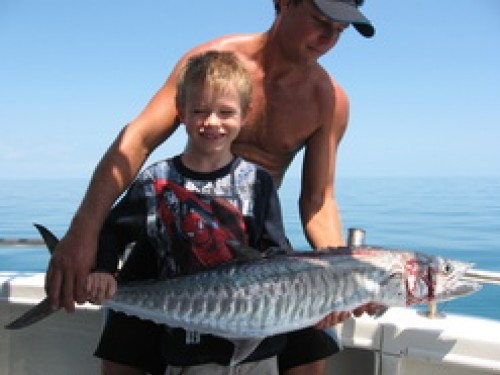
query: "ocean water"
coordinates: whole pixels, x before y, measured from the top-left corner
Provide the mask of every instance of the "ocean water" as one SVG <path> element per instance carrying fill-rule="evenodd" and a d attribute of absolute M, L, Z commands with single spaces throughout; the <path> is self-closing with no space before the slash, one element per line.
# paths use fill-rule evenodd
<path fill-rule="evenodd" d="M 336 194 L 341 213 L 344 232 L 349 228 L 363 228 L 366 232 L 366 243 L 370 245 L 417 250 L 475 263 L 477 269 L 500 272 L 500 177 L 478 178 L 340 178 L 337 183 Z M 37 233 L 32 223 L 44 224 L 58 235 L 63 234 L 86 188 L 87 180 L 0 180 L 0 238 L 37 238 Z M 500 286 L 486 284 L 481 291 L 470 296 L 441 304 L 437 307 L 444 313 L 464 314 L 500 320 Z M 45 271 L 49 255 L 43 247 L 14 246 L 10 247 L 0 246 L 0 271 Z M 309 249 L 308 245 L 302 233 L 298 211 L 297 200 L 300 187 L 300 179 L 288 176 L 279 192 L 287 234 L 296 249 Z"/>

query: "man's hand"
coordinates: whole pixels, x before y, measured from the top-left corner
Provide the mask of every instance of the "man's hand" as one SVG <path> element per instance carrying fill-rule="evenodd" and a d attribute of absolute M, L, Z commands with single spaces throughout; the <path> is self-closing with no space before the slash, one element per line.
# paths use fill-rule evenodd
<path fill-rule="evenodd" d="M 65 308 L 67 312 L 73 312 L 75 309 L 75 301 L 80 304 L 84 303 L 87 298 L 86 281 L 90 270 L 94 263 L 97 245 L 97 240 L 87 236 L 76 236 L 72 235 L 68 232 L 61 240 L 56 247 L 51 257 L 46 275 L 45 285 L 45 289 L 53 309 Z"/>
<path fill-rule="evenodd" d="M 358 317 L 365 313 L 366 313 L 372 316 L 378 313 L 382 307 L 381 305 L 373 303 L 368 303 L 357 308 L 351 312 L 346 311 L 342 312 L 334 312 L 328 315 L 313 327 L 320 329 L 326 329 L 343 322 L 352 316 Z"/>
<path fill-rule="evenodd" d="M 353 311 L 353 315 L 357 317 L 361 316 L 364 312 L 371 316 L 375 315 L 380 312 L 380 311 L 383 307 L 384 306 L 374 303 L 368 303 L 357 308 Z"/>
<path fill-rule="evenodd" d="M 328 315 L 319 322 L 314 327 L 318 329 L 326 329 L 331 327 L 346 320 L 352 316 L 351 312 L 345 311 L 343 312 L 334 312 Z"/>

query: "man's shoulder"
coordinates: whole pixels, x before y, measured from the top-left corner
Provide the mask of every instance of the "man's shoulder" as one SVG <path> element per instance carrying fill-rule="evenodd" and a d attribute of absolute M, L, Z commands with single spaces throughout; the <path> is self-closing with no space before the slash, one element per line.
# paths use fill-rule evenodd
<path fill-rule="evenodd" d="M 313 74 L 311 74 L 311 79 L 315 89 L 319 91 L 322 94 L 336 94 L 340 92 L 344 93 L 343 89 L 333 76 L 322 66 L 319 63 L 314 67 Z"/>
<path fill-rule="evenodd" d="M 345 111 L 348 105 L 348 96 L 342 87 L 335 78 L 330 75 L 320 64 L 317 64 L 312 75 L 311 73 L 312 96 L 315 98 L 315 102 L 320 104 L 320 108 L 327 108 L 332 105 L 335 105 L 336 110 Z"/>
<path fill-rule="evenodd" d="M 245 34 L 230 34 L 221 36 L 211 40 L 205 42 L 195 47 L 187 53 L 188 55 L 192 55 L 201 53 L 209 50 L 228 51 L 232 51 L 236 53 L 244 53 L 248 48 L 256 43 L 263 34 L 261 33 L 247 33 Z"/>

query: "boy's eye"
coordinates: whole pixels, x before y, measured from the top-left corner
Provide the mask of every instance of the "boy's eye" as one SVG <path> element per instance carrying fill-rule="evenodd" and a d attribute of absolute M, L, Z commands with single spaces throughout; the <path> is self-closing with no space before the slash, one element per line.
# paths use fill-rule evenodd
<path fill-rule="evenodd" d="M 227 109 L 225 110 L 221 110 L 219 111 L 219 115 L 221 119 L 226 119 L 228 120 L 236 117 L 238 113 L 238 111 L 234 109 Z"/>
<path fill-rule="evenodd" d="M 208 113 L 208 110 L 201 108 L 193 108 L 192 111 L 193 114 L 204 114 Z"/>
<path fill-rule="evenodd" d="M 209 116 L 213 113 L 216 113 L 216 115 L 222 118 L 228 118 L 235 115 L 237 111 L 236 110 L 231 108 L 223 109 L 214 109 L 214 110 L 206 108 L 200 107 L 196 108 L 196 107 L 191 109 L 191 113 L 195 115 L 202 116 Z"/>

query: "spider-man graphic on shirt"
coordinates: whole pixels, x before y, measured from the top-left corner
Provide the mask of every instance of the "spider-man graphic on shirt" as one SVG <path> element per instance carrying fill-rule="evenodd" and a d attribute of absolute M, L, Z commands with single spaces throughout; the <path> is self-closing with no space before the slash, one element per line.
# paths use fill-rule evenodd
<path fill-rule="evenodd" d="M 219 198 L 211 198 L 208 202 L 203 200 L 195 193 L 165 179 L 156 179 L 155 184 L 155 190 L 157 197 L 157 212 L 174 244 L 180 265 L 185 271 L 190 272 L 200 269 L 214 266 L 232 259 L 234 255 L 226 244 L 226 240 L 237 240 L 243 243 L 247 243 L 245 222 L 240 211 L 228 202 Z"/>

